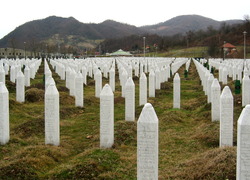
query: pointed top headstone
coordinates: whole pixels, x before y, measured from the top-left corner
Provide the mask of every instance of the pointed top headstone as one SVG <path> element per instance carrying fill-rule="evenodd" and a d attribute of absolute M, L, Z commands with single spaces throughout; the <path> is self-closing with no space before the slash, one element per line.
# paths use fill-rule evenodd
<path fill-rule="evenodd" d="M 59 94 L 59 93 L 56 87 L 55 83 L 51 82 L 47 88 L 45 93 L 46 95 L 50 95 Z"/>
<path fill-rule="evenodd" d="M 146 103 L 143 108 L 139 118 L 138 121 L 138 123 L 145 122 L 152 123 L 156 123 L 158 122 L 158 118 L 153 107 L 150 103 Z"/>
<path fill-rule="evenodd" d="M 220 86 L 219 82 L 217 78 L 215 78 L 212 83 L 211 87 L 220 87 Z"/>
<path fill-rule="evenodd" d="M 18 77 L 24 77 L 24 73 L 23 75 L 22 71 L 18 71 L 17 76 Z"/>
<path fill-rule="evenodd" d="M 238 124 L 243 125 L 250 125 L 250 117 L 249 119 L 250 115 L 250 105 L 246 105 L 244 109 L 243 109 L 241 114 L 239 118 Z"/>
<path fill-rule="evenodd" d="M 105 84 L 105 85 L 102 90 L 100 94 L 100 96 L 113 96 L 113 92 L 109 84 Z"/>
<path fill-rule="evenodd" d="M 125 86 L 134 86 L 135 85 L 132 78 L 130 77 L 129 77 L 126 82 Z"/>
<path fill-rule="evenodd" d="M 174 82 L 176 80 L 180 80 L 180 77 L 178 73 L 176 73 L 174 77 Z"/>
<path fill-rule="evenodd" d="M 233 98 L 230 88 L 227 86 L 225 86 L 222 92 L 221 97 L 221 98 L 226 99 L 232 99 Z"/>

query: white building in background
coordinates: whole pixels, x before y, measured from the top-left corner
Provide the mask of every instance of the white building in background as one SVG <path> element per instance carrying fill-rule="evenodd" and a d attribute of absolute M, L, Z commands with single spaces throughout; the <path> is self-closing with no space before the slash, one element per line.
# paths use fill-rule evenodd
<path fill-rule="evenodd" d="M 26 57 L 24 56 L 28 57 L 32 57 L 41 56 L 41 53 L 39 52 L 36 53 L 29 51 L 21 49 L 7 48 L 0 48 L 0 58 L 13 58 Z"/>

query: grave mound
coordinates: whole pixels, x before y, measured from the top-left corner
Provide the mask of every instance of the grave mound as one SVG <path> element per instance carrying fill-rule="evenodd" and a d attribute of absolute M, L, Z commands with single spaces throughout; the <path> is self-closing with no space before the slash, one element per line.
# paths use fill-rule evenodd
<path fill-rule="evenodd" d="M 26 101 L 30 102 L 34 102 L 43 101 L 44 99 L 44 90 L 35 88 L 33 88 L 26 90 L 25 95 L 25 97 Z"/>
<path fill-rule="evenodd" d="M 236 179 L 236 147 L 228 147 L 224 148 L 218 148 L 209 150 L 192 158 L 185 162 L 179 165 L 179 169 L 176 172 L 171 178 L 176 179 L 208 179 L 213 180 Z"/>

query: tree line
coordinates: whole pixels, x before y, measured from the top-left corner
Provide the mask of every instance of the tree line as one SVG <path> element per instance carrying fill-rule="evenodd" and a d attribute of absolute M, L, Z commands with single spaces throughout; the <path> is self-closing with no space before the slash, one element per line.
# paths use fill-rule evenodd
<path fill-rule="evenodd" d="M 248 32 L 247 37 L 249 37 L 250 32 L 250 19 L 248 15 L 245 15 L 243 23 L 231 25 L 223 22 L 219 29 L 216 29 L 209 25 L 206 30 L 189 31 L 183 34 L 178 34 L 171 36 L 160 36 L 155 34 L 133 35 L 120 38 L 107 39 L 102 42 L 97 46 L 96 51 L 101 51 L 102 54 L 109 53 L 113 52 L 120 49 L 134 53 L 142 53 L 144 49 L 144 42 L 143 37 L 145 37 L 146 47 L 147 52 L 162 51 L 168 51 L 174 48 L 185 48 L 199 46 L 207 46 L 207 54 L 212 57 L 216 57 L 220 56 L 221 52 L 221 47 L 225 42 L 229 42 L 236 45 L 243 45 L 243 33 L 244 31 Z M 249 43 L 249 38 L 247 38 L 248 45 Z"/>

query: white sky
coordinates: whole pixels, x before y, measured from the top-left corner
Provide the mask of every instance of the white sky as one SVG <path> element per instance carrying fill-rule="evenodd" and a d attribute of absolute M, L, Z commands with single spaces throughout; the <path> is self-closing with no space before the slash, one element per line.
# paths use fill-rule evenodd
<path fill-rule="evenodd" d="M 12 31 L 17 27 L 29 21 L 40 19 L 43 19 L 49 16 L 54 15 L 62 17 L 69 17 L 71 16 L 84 23 L 99 23 L 109 19 L 137 26 L 147 25 L 151 25 L 166 21 L 178 15 L 197 14 L 217 20 L 243 19 L 244 15 L 250 15 L 250 0 L 239 0 L 235 1 L 227 0 L 180 0 L 154 0 L 150 1 L 146 0 L 143 1 L 139 0 L 75 0 L 28 0 L 3 0 L 0 4 L 0 39 Z"/>

